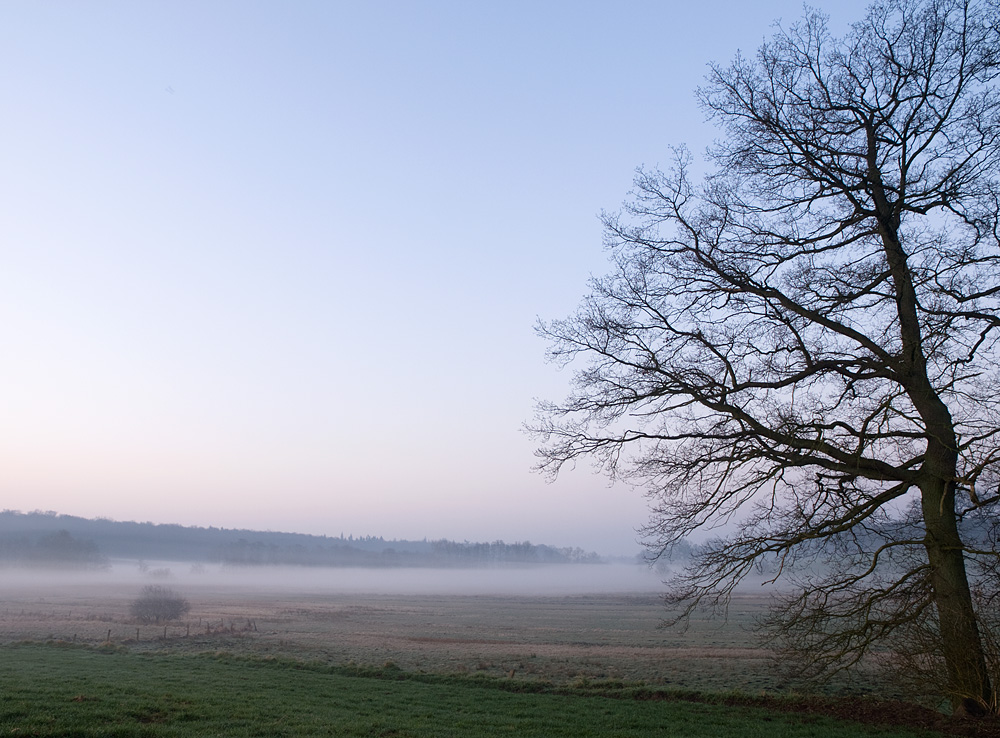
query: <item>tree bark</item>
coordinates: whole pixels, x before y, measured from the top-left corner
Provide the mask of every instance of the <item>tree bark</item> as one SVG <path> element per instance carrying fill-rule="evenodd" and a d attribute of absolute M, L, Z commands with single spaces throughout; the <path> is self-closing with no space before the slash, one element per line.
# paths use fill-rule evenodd
<path fill-rule="evenodd" d="M 966 570 L 962 544 L 957 528 L 954 483 L 938 478 L 921 485 L 922 507 L 926 533 L 925 546 L 932 572 L 931 576 L 940 629 L 941 645 L 952 693 L 952 704 L 956 713 L 980 715 L 988 711 L 991 698 L 991 685 Z"/>

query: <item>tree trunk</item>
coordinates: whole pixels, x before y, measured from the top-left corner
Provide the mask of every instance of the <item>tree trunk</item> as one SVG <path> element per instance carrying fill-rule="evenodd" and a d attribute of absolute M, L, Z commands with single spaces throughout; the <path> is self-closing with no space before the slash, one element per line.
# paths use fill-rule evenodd
<path fill-rule="evenodd" d="M 947 670 L 948 688 L 956 713 L 982 714 L 990 709 L 991 687 L 966 569 L 964 548 L 958 531 L 955 507 L 955 482 L 958 460 L 957 439 L 951 413 L 929 379 L 921 326 L 917 310 L 918 300 L 907 255 L 899 239 L 899 212 L 888 200 L 877 158 L 878 147 L 875 126 L 871 122 L 867 128 L 869 144 L 869 179 L 877 212 L 878 229 L 895 289 L 901 345 L 897 370 L 903 386 L 925 424 L 928 444 L 920 470 L 923 477 L 920 487 L 926 547 L 939 623 L 942 650 Z"/>
<path fill-rule="evenodd" d="M 942 652 L 946 665 L 949 691 L 956 714 L 982 715 L 990 709 L 991 686 L 965 566 L 965 559 L 956 521 L 954 484 L 939 478 L 921 486 L 922 508 L 926 532 L 925 545 L 930 566 L 935 602 L 938 614 Z"/>
<path fill-rule="evenodd" d="M 921 468 L 923 479 L 919 485 L 925 534 L 924 543 L 930 566 L 934 601 L 938 615 L 940 641 L 947 672 L 948 691 L 956 714 L 982 715 L 993 709 L 991 685 L 965 564 L 965 549 L 959 533 L 956 511 L 955 483 L 958 461 L 957 442 L 953 421 L 947 407 L 924 380 L 927 372 L 923 371 L 918 375 L 921 390 L 910 395 L 927 424 L 926 429 L 929 439 Z"/>

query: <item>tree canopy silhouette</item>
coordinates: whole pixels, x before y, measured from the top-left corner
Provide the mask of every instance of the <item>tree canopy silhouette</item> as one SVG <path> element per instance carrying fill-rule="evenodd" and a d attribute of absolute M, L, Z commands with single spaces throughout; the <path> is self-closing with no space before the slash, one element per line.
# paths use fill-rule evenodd
<path fill-rule="evenodd" d="M 633 193 L 621 212 L 602 217 L 614 270 L 591 283 L 590 294 L 572 317 L 539 325 L 555 362 L 583 361 L 569 396 L 561 403 L 541 403 L 534 429 L 541 437 L 540 468 L 554 475 L 564 464 L 588 457 L 607 473 L 643 484 L 652 503 L 647 540 L 658 555 L 693 532 L 730 520 L 736 532 L 703 546 L 691 567 L 671 583 L 671 597 L 683 613 L 698 605 L 723 605 L 741 579 L 763 563 L 799 584 L 797 592 L 779 605 L 772 623 L 815 673 L 847 667 L 909 628 L 932 629 L 943 691 L 965 712 L 996 711 L 996 669 L 984 640 L 997 583 L 1000 321 L 1000 93 L 1000 14 L 996 0 L 880 0 L 841 38 L 832 37 L 823 14 L 810 10 L 795 24 L 783 27 L 753 57 L 713 66 L 698 99 L 722 135 L 708 152 L 709 174 L 698 178 L 689 152 L 674 148 L 669 167 L 638 170 Z"/>
<path fill-rule="evenodd" d="M 190 605 L 188 601 L 175 591 L 169 588 L 157 585 L 148 585 L 143 587 L 139 596 L 130 603 L 130 615 L 145 623 L 151 622 L 158 623 L 179 619 L 190 611 Z"/>

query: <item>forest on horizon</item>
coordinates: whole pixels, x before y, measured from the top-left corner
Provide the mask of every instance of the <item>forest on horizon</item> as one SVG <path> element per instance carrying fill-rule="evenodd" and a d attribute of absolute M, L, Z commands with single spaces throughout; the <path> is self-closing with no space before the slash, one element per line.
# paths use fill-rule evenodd
<path fill-rule="evenodd" d="M 442 540 L 387 540 L 380 536 L 336 537 L 294 533 L 117 521 L 105 518 L 90 519 L 50 512 L 0 511 L 0 566 L 42 566 L 63 568 L 94 569 L 109 567 L 111 559 L 160 560 L 240 566 L 284 565 L 317 566 L 430 567 L 463 567 L 542 564 L 599 563 L 603 559 L 598 554 L 577 548 L 560 548 L 527 542 L 478 542 Z"/>

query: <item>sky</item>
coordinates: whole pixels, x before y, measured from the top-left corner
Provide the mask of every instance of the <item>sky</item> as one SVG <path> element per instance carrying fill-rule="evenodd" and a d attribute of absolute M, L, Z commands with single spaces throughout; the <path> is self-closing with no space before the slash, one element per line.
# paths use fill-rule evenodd
<path fill-rule="evenodd" d="M 162 523 L 391 538 L 528 541 L 615 554 L 636 553 L 647 514 L 642 489 L 610 483 L 583 465 L 550 483 L 532 471 L 536 441 L 522 432 L 538 399 L 562 399 L 573 372 L 548 364 L 534 323 L 568 316 L 608 264 L 598 214 L 621 206 L 637 166 L 654 166 L 682 143 L 698 155 L 716 136 L 693 98 L 710 62 L 755 52 L 777 18 L 790 23 L 803 13 L 799 2 L 574 2 L 149 0 L 6 0 L 0 7 L 0 442 L 0 508 Z M 836 33 L 863 15 L 865 3 L 852 0 L 829 10 Z"/>

